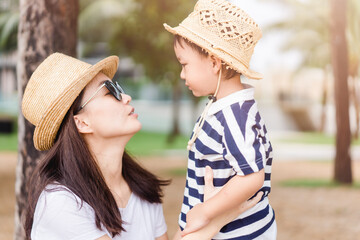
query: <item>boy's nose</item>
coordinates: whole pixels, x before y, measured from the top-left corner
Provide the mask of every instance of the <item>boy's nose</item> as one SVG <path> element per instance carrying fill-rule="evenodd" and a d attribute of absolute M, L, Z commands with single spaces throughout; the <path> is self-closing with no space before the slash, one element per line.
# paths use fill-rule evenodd
<path fill-rule="evenodd" d="M 122 92 L 121 97 L 122 95 L 122 102 L 125 104 L 131 103 L 130 102 L 132 99 L 130 95 L 124 94 Z"/>
<path fill-rule="evenodd" d="M 183 80 L 185 80 L 185 74 L 183 69 L 180 74 L 180 78 Z"/>

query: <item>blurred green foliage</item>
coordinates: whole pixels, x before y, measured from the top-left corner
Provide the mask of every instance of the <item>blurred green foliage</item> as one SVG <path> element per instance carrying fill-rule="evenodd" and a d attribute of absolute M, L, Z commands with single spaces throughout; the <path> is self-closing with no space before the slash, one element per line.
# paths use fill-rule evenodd
<path fill-rule="evenodd" d="M 85 55 L 90 53 L 91 45 L 97 42 L 106 42 L 109 54 L 113 54 L 127 56 L 131 56 L 135 62 L 140 63 L 144 66 L 146 75 L 155 81 L 167 81 L 171 83 L 177 80 L 173 72 L 179 71 L 179 67 L 174 54 L 172 40 L 173 36 L 164 29 L 163 24 L 165 22 L 173 26 L 177 26 L 184 17 L 190 12 L 196 1 L 192 0 L 106 0 L 99 1 L 93 0 L 81 0 L 81 14 L 79 18 L 79 33 L 81 41 L 87 45 L 83 48 L 89 51 L 84 53 Z"/>
<path fill-rule="evenodd" d="M 17 47 L 17 33 L 19 21 L 19 3 L 17 0 L 15 0 L 10 1 L 4 1 L 2 5 L 2 8 L 0 8 L 0 52 L 2 53 L 6 53 L 15 50 Z"/>
<path fill-rule="evenodd" d="M 303 58 L 302 67 L 316 67 L 324 69 L 331 64 L 330 27 L 333 20 L 330 11 L 330 0 L 302 1 L 304 0 L 271 0 L 277 2 L 286 6 L 291 12 L 290 16 L 279 22 L 271 25 L 266 29 L 267 31 L 280 30 L 284 30 L 291 33 L 289 39 L 284 46 L 282 50 L 286 51 L 295 49 L 303 53 Z M 349 71 L 349 75 L 354 76 L 359 74 L 360 52 L 360 0 L 348 0 L 347 25 L 346 31 L 348 43 L 349 63 L 350 67 Z"/>

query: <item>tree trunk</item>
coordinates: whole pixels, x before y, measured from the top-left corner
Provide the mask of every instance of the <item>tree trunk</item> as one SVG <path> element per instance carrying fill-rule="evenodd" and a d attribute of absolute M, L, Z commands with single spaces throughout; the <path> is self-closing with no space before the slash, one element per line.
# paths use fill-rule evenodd
<path fill-rule="evenodd" d="M 179 120 L 180 116 L 180 106 L 181 92 L 181 88 L 180 81 L 177 80 L 179 79 L 176 79 L 173 84 L 172 88 L 173 92 L 172 105 L 172 129 L 168 137 L 167 142 L 170 143 L 174 142 L 175 138 L 180 134 Z"/>
<path fill-rule="evenodd" d="M 77 35 L 77 20 L 79 8 L 78 0 L 20 0 L 20 19 L 18 33 L 18 60 L 17 71 L 20 112 L 21 114 L 21 101 L 24 90 L 31 75 L 38 65 L 50 54 L 56 52 L 61 52 L 72 56 L 76 56 Z M 20 114 L 18 120 L 18 149 L 19 153 L 16 174 L 16 187 L 15 185 L 16 197 L 15 228 L 14 239 L 24 239 L 24 232 L 21 218 L 26 204 L 28 191 L 26 184 L 34 169 L 37 163 L 43 154 L 38 151 L 34 148 L 32 137 L 35 128 Z"/>
<path fill-rule="evenodd" d="M 322 89 L 321 110 L 322 108 L 321 113 L 320 121 L 319 132 L 323 133 L 325 130 L 327 111 L 327 107 L 328 89 L 328 70 L 326 67 L 322 70 L 324 71 L 324 75 Z"/>
<path fill-rule="evenodd" d="M 331 17 L 332 21 L 331 26 L 331 39 L 332 61 L 334 76 L 336 119 L 336 126 L 337 130 L 336 139 L 336 154 L 335 159 L 334 180 L 342 183 L 352 183 L 351 159 L 350 154 L 351 134 L 349 116 L 349 101 L 348 78 L 348 61 L 347 42 L 345 34 L 346 24 L 346 18 L 347 0 L 331 0 Z"/>

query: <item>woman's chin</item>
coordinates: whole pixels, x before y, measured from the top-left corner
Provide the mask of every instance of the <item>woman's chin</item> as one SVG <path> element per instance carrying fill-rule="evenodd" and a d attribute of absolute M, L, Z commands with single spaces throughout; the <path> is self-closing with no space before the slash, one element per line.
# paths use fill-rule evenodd
<path fill-rule="evenodd" d="M 142 125 L 139 121 L 139 125 L 138 128 L 135 133 L 139 132 L 142 128 Z"/>

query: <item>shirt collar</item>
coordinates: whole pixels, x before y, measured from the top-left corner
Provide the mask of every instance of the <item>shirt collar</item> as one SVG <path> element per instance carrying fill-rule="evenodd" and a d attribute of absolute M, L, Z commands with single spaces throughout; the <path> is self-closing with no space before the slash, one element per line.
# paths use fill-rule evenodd
<path fill-rule="evenodd" d="M 237 102 L 241 102 L 254 99 L 254 87 L 251 87 L 253 86 L 247 84 L 243 84 L 244 88 L 244 89 L 233 93 L 218 100 L 211 105 L 208 111 L 208 115 L 213 115 L 220 111 L 221 110 Z"/>

